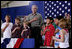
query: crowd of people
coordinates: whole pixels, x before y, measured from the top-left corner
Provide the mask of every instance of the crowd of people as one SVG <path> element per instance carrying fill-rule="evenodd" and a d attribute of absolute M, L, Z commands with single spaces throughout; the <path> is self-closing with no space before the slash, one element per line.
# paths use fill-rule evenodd
<path fill-rule="evenodd" d="M 44 22 L 42 17 L 41 14 L 37 13 L 37 11 L 38 7 L 35 5 L 33 5 L 32 8 L 32 13 L 27 16 L 24 16 L 24 18 L 22 22 L 21 22 L 20 18 L 16 17 L 15 19 L 15 23 L 14 25 L 11 21 L 10 23 L 10 15 L 6 15 L 5 20 L 7 21 L 3 23 L 2 22 L 1 29 L 1 30 L 3 34 L 3 38 L 34 38 L 35 40 L 35 48 L 39 48 L 41 46 L 48 46 L 56 48 L 68 48 L 69 46 L 69 35 L 71 31 L 71 22 L 70 15 L 66 13 L 65 12 L 65 16 L 58 16 L 55 18 L 49 17 L 49 15 L 46 19 L 46 22 Z"/>

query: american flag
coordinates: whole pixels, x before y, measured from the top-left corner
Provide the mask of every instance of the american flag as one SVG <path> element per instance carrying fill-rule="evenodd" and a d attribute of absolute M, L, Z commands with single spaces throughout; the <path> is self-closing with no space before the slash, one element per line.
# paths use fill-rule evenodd
<path fill-rule="evenodd" d="M 71 15 L 71 1 L 44 1 L 44 7 L 45 5 L 44 9 L 45 13 L 45 18 L 47 18 L 47 16 L 55 18 L 57 16 L 64 16 L 65 13 L 67 13 Z"/>
<path fill-rule="evenodd" d="M 26 37 L 25 39 L 23 38 L 1 38 L 1 48 L 34 48 L 35 44 L 34 45 L 35 41 L 33 38 L 28 39 Z"/>

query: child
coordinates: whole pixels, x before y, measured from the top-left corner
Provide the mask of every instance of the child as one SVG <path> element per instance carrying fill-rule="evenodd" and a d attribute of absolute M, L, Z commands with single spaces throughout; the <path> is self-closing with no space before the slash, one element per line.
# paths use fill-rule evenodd
<path fill-rule="evenodd" d="M 44 31 L 45 27 L 45 24 L 43 24 L 41 28 L 43 28 L 41 30 L 42 42 L 44 45 L 45 35 Z"/>
<path fill-rule="evenodd" d="M 10 16 L 8 15 L 6 15 L 5 19 L 7 21 L 3 23 L 1 27 L 1 30 L 3 34 L 3 38 L 11 38 L 11 30 L 13 25 L 14 24 L 10 22 Z"/>
<path fill-rule="evenodd" d="M 65 27 L 66 27 L 67 24 L 65 19 L 61 19 L 59 23 L 59 27 L 63 28 L 59 31 L 60 33 L 60 39 L 57 39 L 57 38 L 53 36 L 53 40 L 60 42 L 59 43 L 59 47 L 62 48 L 68 48 L 69 46 L 69 34 Z"/>
<path fill-rule="evenodd" d="M 41 35 L 44 35 L 44 32 L 43 32 L 46 26 L 44 23 L 41 28 L 42 28 L 41 31 Z"/>
<path fill-rule="evenodd" d="M 25 22 L 28 16 L 24 16 L 21 20 L 21 24 L 23 24 L 24 20 Z"/>
<path fill-rule="evenodd" d="M 64 16 L 57 16 L 55 19 L 56 29 L 55 30 L 55 34 L 54 34 L 56 38 L 58 38 L 59 40 L 60 36 L 59 38 L 60 34 L 59 31 L 62 29 L 58 26 L 59 22 L 63 17 Z M 59 42 L 55 41 L 54 42 L 54 47 L 57 48 L 59 47 Z"/>
<path fill-rule="evenodd" d="M 47 46 L 52 46 L 52 36 L 54 35 L 55 29 L 51 22 L 53 21 L 53 18 L 51 17 L 47 17 L 46 22 L 47 26 L 46 26 L 44 31 L 45 33 L 45 38 L 44 45 Z"/>
<path fill-rule="evenodd" d="M 27 22 L 23 22 L 23 26 L 21 34 L 22 39 L 23 38 L 29 38 L 30 36 L 30 29 Z"/>
<path fill-rule="evenodd" d="M 12 38 L 20 38 L 20 31 L 21 33 L 20 29 L 21 31 L 20 27 L 21 27 L 20 23 L 20 19 L 19 18 L 15 18 L 15 24 L 13 26 L 11 32 L 12 30 Z"/>

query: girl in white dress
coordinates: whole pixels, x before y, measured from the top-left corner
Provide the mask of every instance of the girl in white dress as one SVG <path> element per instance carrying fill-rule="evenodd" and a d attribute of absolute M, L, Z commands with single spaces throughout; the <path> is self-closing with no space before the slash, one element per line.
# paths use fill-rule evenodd
<path fill-rule="evenodd" d="M 60 31 L 60 39 L 57 39 L 57 38 L 53 36 L 53 40 L 60 42 L 59 43 L 59 48 L 68 48 L 69 46 L 69 33 L 66 28 L 65 29 L 67 22 L 66 24 L 66 19 L 61 19 L 59 23 L 59 25 L 62 29 Z"/>

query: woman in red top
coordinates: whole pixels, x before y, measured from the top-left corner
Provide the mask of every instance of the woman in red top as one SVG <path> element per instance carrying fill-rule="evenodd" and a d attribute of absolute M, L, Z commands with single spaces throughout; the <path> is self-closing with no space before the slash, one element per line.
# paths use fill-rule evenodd
<path fill-rule="evenodd" d="M 46 22 L 47 25 L 44 31 L 45 35 L 44 47 L 45 46 L 52 46 L 52 36 L 54 35 L 55 29 L 53 25 L 52 24 L 53 18 L 51 17 L 47 17 Z"/>

